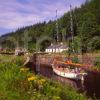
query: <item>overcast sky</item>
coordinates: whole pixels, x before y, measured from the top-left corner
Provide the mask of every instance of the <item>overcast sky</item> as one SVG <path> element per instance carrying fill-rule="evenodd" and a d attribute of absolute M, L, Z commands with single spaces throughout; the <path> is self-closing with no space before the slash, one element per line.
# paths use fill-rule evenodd
<path fill-rule="evenodd" d="M 16 30 L 18 28 L 29 25 L 32 25 L 38 22 L 46 21 L 50 20 L 54 20 L 55 18 L 55 12 L 57 8 L 58 11 L 58 15 L 59 17 L 63 15 L 63 14 L 69 10 L 70 3 L 73 7 L 74 8 L 75 6 L 80 7 L 80 5 L 86 1 L 87 0 L 0 0 L 0 35 L 9 32 Z"/>

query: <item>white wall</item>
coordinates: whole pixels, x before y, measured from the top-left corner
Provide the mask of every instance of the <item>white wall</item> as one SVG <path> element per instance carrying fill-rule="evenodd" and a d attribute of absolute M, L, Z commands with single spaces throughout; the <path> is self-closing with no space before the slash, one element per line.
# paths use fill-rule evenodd
<path fill-rule="evenodd" d="M 56 52 L 57 53 L 65 51 L 69 50 L 67 49 L 69 48 L 63 49 L 58 48 L 56 49 L 46 49 L 45 52 L 49 53 L 53 53 L 51 52 L 55 53 Z"/>

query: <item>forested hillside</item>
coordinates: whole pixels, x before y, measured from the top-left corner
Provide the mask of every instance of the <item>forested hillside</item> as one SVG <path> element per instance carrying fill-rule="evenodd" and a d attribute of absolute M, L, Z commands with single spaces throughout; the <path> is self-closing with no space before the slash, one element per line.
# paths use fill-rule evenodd
<path fill-rule="evenodd" d="M 73 14 L 74 30 L 74 44 L 77 49 L 77 43 L 81 43 L 82 51 L 86 52 L 90 46 L 91 50 L 100 49 L 100 0 L 88 0 L 86 3 L 81 6 L 81 8 L 75 8 L 72 13 Z M 21 29 L 16 30 L 16 32 L 8 33 L 2 36 L 1 35 L 0 42 L 2 46 L 3 47 L 14 48 L 18 45 L 22 47 L 26 40 L 27 39 L 23 39 L 23 37 L 30 37 L 28 42 L 29 50 L 34 50 L 35 48 L 35 44 L 37 39 L 38 40 L 40 36 L 42 38 L 47 36 L 52 38 L 52 42 L 55 42 L 56 40 L 56 21 L 50 21 L 47 23 L 48 22 L 38 23 L 37 24 L 30 26 L 21 28 Z M 66 42 L 70 36 L 70 12 L 66 12 L 62 17 L 58 19 L 58 23 L 59 41 L 61 41 L 62 40 L 61 38 L 62 36 L 64 41 L 65 38 Z M 41 47 L 42 49 L 50 45 L 50 41 L 45 40 L 42 44 L 41 42 Z M 16 43 L 12 42 L 12 37 L 15 42 L 16 40 Z"/>

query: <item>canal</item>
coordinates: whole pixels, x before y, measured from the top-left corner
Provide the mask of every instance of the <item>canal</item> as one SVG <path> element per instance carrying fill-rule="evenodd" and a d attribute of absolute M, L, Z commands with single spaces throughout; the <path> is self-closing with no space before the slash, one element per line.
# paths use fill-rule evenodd
<path fill-rule="evenodd" d="M 72 80 L 67 78 L 61 77 L 57 75 L 54 73 L 51 65 L 45 64 L 44 63 L 42 64 L 36 60 L 36 59 L 35 55 L 32 59 L 32 60 L 28 65 L 32 70 L 33 71 L 36 73 L 40 74 L 51 79 L 61 82 L 62 84 L 66 84 L 71 86 L 78 90 L 80 92 L 82 92 L 86 94 L 87 96 L 95 98 L 94 97 L 98 98 L 96 99 L 99 100 L 100 100 L 100 73 L 98 72 L 92 71 L 88 71 L 88 75 L 85 77 L 84 84 L 82 85 L 80 80 Z"/>

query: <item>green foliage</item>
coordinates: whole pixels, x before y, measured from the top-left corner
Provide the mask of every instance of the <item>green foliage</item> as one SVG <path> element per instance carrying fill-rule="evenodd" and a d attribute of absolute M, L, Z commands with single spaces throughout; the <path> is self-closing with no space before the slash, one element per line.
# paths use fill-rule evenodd
<path fill-rule="evenodd" d="M 78 63 L 79 61 L 78 57 L 73 57 L 72 60 L 74 63 Z"/>
<path fill-rule="evenodd" d="M 94 67 L 95 68 L 100 69 L 100 56 L 96 56 L 95 58 Z M 97 52 L 99 52 L 98 50 Z"/>
<path fill-rule="evenodd" d="M 61 84 L 54 81 L 48 79 L 42 76 L 35 75 L 25 68 L 22 68 L 18 66 L 22 66 L 22 62 L 24 58 L 22 57 L 14 57 L 14 58 L 10 56 L 9 62 L 5 62 L 1 63 L 2 61 L 0 63 L 0 100 L 87 100 L 87 98 L 83 95 L 78 94 L 74 89 L 68 86 L 62 85 Z M 7 56 L 5 57 L 1 57 L 8 59 Z"/>

